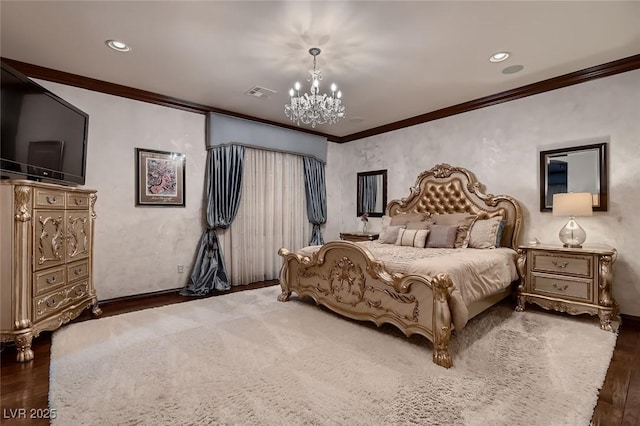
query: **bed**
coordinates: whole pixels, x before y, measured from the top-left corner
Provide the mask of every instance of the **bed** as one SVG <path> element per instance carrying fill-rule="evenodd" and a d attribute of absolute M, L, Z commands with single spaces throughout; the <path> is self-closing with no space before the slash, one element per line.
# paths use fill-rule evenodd
<path fill-rule="evenodd" d="M 517 278 L 516 252 L 522 220 L 521 206 L 512 196 L 486 194 L 483 187 L 468 169 L 441 164 L 419 174 L 407 198 L 390 201 L 386 207 L 380 241 L 364 242 L 333 241 L 320 246 L 311 246 L 295 252 L 282 247 L 278 253 L 284 260 L 280 275 L 281 292 L 278 301 L 288 301 L 293 291 L 300 297 L 307 296 L 336 313 L 355 320 L 369 320 L 378 325 L 389 323 L 397 327 L 407 336 L 414 334 L 422 335 L 433 343 L 433 363 L 448 368 L 454 364 L 448 350 L 452 330 L 463 328 L 467 321 L 508 296 Z M 409 235 L 408 228 L 419 228 L 424 223 L 435 243 L 444 229 L 456 228 L 455 248 L 441 247 L 427 239 L 425 243 L 436 247 L 430 248 L 408 246 L 382 243 L 396 227 L 404 235 Z M 490 248 L 471 248 L 475 232 L 490 222 L 499 222 L 500 228 L 495 246 Z M 449 226 L 440 225 L 453 218 L 465 216 L 465 221 Z M 425 234 L 412 231 L 414 242 L 417 234 Z"/>

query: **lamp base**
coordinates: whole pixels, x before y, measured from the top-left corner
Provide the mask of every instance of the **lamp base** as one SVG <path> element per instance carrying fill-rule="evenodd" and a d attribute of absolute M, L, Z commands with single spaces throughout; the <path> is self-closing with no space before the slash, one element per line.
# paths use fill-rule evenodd
<path fill-rule="evenodd" d="M 563 247 L 580 248 L 586 239 L 586 233 L 582 227 L 576 222 L 573 216 L 572 216 L 564 227 L 560 230 L 559 235 L 559 240 L 563 243 Z"/>
<path fill-rule="evenodd" d="M 582 248 L 582 245 L 580 244 L 565 244 L 567 243 L 563 244 L 563 247 L 568 248 Z"/>

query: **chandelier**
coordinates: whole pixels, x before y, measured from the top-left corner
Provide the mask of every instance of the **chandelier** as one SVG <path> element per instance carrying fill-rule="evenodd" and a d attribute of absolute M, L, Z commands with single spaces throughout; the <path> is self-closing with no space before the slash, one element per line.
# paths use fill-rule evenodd
<path fill-rule="evenodd" d="M 316 57 L 320 54 L 321 50 L 314 47 L 308 51 L 313 57 L 313 70 L 309 71 L 310 76 L 307 80 L 311 82 L 310 93 L 300 94 L 301 83 L 296 82 L 293 88 L 289 90 L 290 102 L 285 107 L 285 114 L 298 125 L 301 123 L 310 124 L 314 129 L 317 124 L 321 125 L 327 123 L 332 124 L 337 122 L 341 118 L 345 116 L 345 107 L 341 105 L 342 92 L 338 90 L 335 84 L 331 84 L 331 94 L 319 94 L 319 84 L 323 77 L 321 71 L 316 68 Z"/>

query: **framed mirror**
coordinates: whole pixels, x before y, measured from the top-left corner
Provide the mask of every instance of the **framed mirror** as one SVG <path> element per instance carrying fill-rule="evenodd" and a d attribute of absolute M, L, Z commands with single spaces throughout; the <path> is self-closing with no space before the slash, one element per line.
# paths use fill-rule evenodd
<path fill-rule="evenodd" d="M 545 151 L 540 151 L 540 211 L 552 211 L 553 205 L 553 193 L 585 192 L 591 193 L 593 198 L 593 211 L 607 211 L 607 180 L 608 176 L 607 167 L 607 142 Z"/>
<path fill-rule="evenodd" d="M 368 213 L 370 217 L 383 217 L 387 201 L 387 170 L 371 171 L 357 173 L 357 199 L 356 203 L 357 209 L 357 216 L 361 216 L 365 213 Z"/>

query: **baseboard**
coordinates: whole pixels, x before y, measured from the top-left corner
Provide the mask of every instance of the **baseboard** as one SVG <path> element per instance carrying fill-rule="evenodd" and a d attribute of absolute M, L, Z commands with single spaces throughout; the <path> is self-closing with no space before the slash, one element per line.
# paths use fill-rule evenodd
<path fill-rule="evenodd" d="M 170 294 L 178 294 L 184 287 L 178 288 L 163 290 L 152 292 L 135 294 L 135 295 L 124 296 L 102 300 L 98 300 L 101 306 L 107 304 L 124 302 L 143 299 L 147 299 L 152 298 L 156 296 L 160 296 Z"/>
<path fill-rule="evenodd" d="M 640 317 L 631 315 L 624 314 L 620 314 L 620 315 L 622 319 L 622 324 L 625 325 L 630 325 L 634 327 L 635 328 L 640 328 Z"/>
<path fill-rule="evenodd" d="M 155 299 L 164 297 L 165 300 L 172 300 L 170 303 L 187 300 L 193 300 L 197 298 L 203 298 L 212 297 L 239 291 L 255 289 L 279 284 L 279 280 L 268 280 L 244 285 L 232 286 L 230 290 L 217 292 L 217 290 L 206 295 L 198 296 L 182 296 L 178 293 L 185 288 L 183 287 L 157 291 L 113 298 L 103 300 L 99 300 L 99 305 L 103 308 L 106 306 L 114 306 L 124 304 L 133 301 L 138 301 L 142 307 L 146 302 L 153 304 Z"/>

